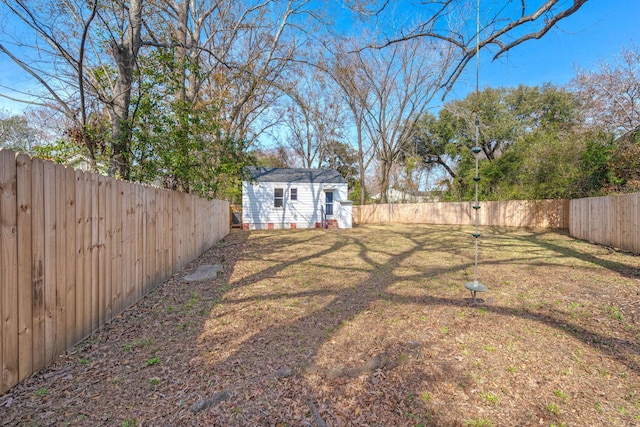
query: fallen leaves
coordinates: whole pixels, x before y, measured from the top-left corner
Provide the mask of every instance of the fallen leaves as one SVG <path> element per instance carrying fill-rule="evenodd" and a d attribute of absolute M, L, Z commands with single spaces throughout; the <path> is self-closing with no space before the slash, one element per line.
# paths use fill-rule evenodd
<path fill-rule="evenodd" d="M 235 230 L 225 239 L 104 328 L 56 360 L 47 370 L 32 376 L 0 398 L 0 425 L 119 425 L 135 421 L 137 425 L 312 426 L 416 425 L 456 426 L 487 421 L 495 425 L 569 424 L 584 425 L 633 425 L 640 415 L 638 368 L 640 364 L 637 317 L 638 283 L 635 275 L 640 267 L 640 257 L 602 251 L 561 234 L 511 230 L 485 230 L 483 252 L 492 264 L 480 267 L 484 282 L 490 287 L 485 303 L 473 307 L 463 285 L 471 271 L 473 252 L 464 229 L 408 225 L 362 227 L 330 233 L 323 230 L 246 232 Z M 223 264 L 223 276 L 187 283 L 179 279 L 202 265 Z M 557 415 L 543 407 L 554 404 Z M 557 389 L 568 397 L 559 399 Z"/>

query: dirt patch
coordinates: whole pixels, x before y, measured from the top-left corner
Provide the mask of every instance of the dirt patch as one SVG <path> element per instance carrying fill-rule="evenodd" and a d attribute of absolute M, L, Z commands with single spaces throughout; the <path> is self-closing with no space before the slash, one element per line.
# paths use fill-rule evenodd
<path fill-rule="evenodd" d="M 33 376 L 0 397 L 0 425 L 111 425 L 331 426 L 354 425 L 422 426 L 589 425 L 626 426 L 640 424 L 640 258 L 569 238 L 564 234 L 506 229 L 482 229 L 479 278 L 490 290 L 477 296 L 483 301 L 475 306 L 463 284 L 474 279 L 471 228 L 395 225 L 358 227 L 351 230 L 233 231 L 228 237 L 95 334 L 57 359 L 51 367 Z M 221 276 L 188 283 L 181 279 L 203 265 L 223 265 Z"/>

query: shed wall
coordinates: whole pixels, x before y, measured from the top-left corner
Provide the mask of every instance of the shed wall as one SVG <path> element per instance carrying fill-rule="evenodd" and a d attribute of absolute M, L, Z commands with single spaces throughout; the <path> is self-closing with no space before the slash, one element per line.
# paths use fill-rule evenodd
<path fill-rule="evenodd" d="M 325 189 L 334 188 L 334 207 L 337 211 L 333 217 L 337 219 L 339 215 L 340 201 L 347 200 L 347 184 L 299 183 L 271 182 L 257 182 L 251 183 L 244 180 L 242 197 L 243 213 L 243 224 L 250 229 L 267 229 L 271 223 L 273 228 L 312 228 L 323 221 L 322 215 L 325 199 Z M 279 208 L 274 207 L 274 193 L 276 188 L 282 188 L 284 192 L 283 206 Z M 297 189 L 297 200 L 291 200 L 291 189 Z"/>

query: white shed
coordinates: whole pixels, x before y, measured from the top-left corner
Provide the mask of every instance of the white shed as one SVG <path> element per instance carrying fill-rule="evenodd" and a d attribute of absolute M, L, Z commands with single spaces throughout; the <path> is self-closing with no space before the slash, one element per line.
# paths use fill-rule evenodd
<path fill-rule="evenodd" d="M 242 213 L 243 229 L 315 228 L 352 228 L 352 202 L 348 200 L 348 183 L 337 171 L 329 169 L 278 168 L 247 167 L 248 179 L 242 182 Z"/>

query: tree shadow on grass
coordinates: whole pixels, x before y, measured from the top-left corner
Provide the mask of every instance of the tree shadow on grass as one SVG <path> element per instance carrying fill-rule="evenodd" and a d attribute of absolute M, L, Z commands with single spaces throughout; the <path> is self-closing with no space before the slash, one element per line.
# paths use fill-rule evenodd
<path fill-rule="evenodd" d="M 625 277 L 638 279 L 640 276 L 640 269 L 634 267 L 626 264 L 608 259 L 604 259 L 591 253 L 582 252 L 573 248 L 568 245 L 563 245 L 544 238 L 545 235 L 554 234 L 567 236 L 567 242 L 583 242 L 568 236 L 568 234 L 559 231 L 537 230 L 530 230 L 526 235 L 514 234 L 512 229 L 492 228 L 492 231 L 498 234 L 507 234 L 510 240 L 516 240 L 521 245 L 532 245 L 540 249 L 545 253 L 551 252 L 553 257 L 576 259 L 610 270 Z M 597 248 L 608 255 L 616 253 L 614 249 L 590 243 L 592 248 Z M 633 256 L 638 256 L 636 255 L 627 254 Z"/>
<path fill-rule="evenodd" d="M 393 287 L 404 281 L 427 283 L 467 275 L 474 264 L 468 255 L 462 254 L 458 246 L 459 236 L 445 228 L 417 228 L 405 231 L 380 228 L 376 232 L 390 233 L 406 241 L 406 248 L 398 252 L 360 232 L 339 234 L 323 231 L 316 234 L 278 235 L 274 246 L 273 235 L 252 236 L 247 242 L 251 247 L 241 256 L 245 259 L 260 260 L 265 252 L 290 249 L 292 245 L 310 244 L 314 247 L 302 256 L 284 257 L 282 261 L 265 260 L 266 267 L 245 276 L 230 286 L 232 290 L 247 288 L 267 278 L 277 278 L 293 266 L 311 262 L 326 272 L 337 266 L 324 258 L 348 247 L 354 247 L 358 260 L 363 263 L 362 272 L 367 273 L 352 285 L 322 289 L 298 290 L 293 286 L 284 291 L 256 295 L 250 292 L 242 297 L 230 294 L 224 296 L 219 304 L 239 307 L 257 301 L 267 302 L 306 299 L 321 301 L 320 307 L 272 324 L 254 325 L 241 338 L 202 331 L 200 346 L 204 350 L 213 345 L 220 347 L 220 339 L 235 343 L 224 356 L 207 362 L 209 370 L 230 372 L 234 383 L 253 382 L 267 372 L 289 367 L 299 380 L 310 367 L 317 366 L 320 350 L 330 342 L 336 331 L 359 316 L 371 311 L 376 304 L 385 303 L 401 306 L 408 306 L 464 308 L 470 306 L 469 298 L 457 298 L 438 295 L 437 286 L 419 296 L 399 294 Z M 518 318 L 536 322 L 567 333 L 586 344 L 620 362 L 636 373 L 640 373 L 640 367 L 634 357 L 640 350 L 638 343 L 593 332 L 567 319 L 522 308 L 485 304 L 482 309 L 506 318 Z M 411 347 L 411 343 L 403 342 L 392 348 L 371 348 L 370 358 L 365 358 L 364 362 L 350 367 L 324 366 L 318 373 L 326 382 L 337 381 L 342 376 L 353 374 L 363 375 L 373 382 L 376 372 L 383 370 L 384 365 L 376 365 L 376 357 L 392 359 L 387 366 L 397 366 L 398 360 Z M 604 263 L 598 258 L 545 240 L 536 233 L 529 236 L 509 236 L 509 238 L 534 247 L 540 253 L 530 256 L 538 261 L 558 255 L 568 258 L 572 257 L 611 269 L 621 274 L 628 273 L 628 266 L 613 262 Z M 454 380 L 460 383 L 473 382 L 462 369 L 443 359 L 441 376 L 425 373 L 424 379 L 430 382 Z M 437 252 L 443 260 L 418 267 L 413 263 L 411 272 L 399 275 L 398 268 L 406 261 L 418 257 L 424 251 Z M 314 387 L 307 383 L 304 400 L 314 402 Z M 256 355 L 265 355 L 267 366 L 256 366 L 255 361 Z M 506 264 L 514 261 L 514 256 L 497 262 Z M 305 346 L 303 352 L 290 350 L 301 345 Z M 253 363 L 251 369 L 242 366 Z M 440 425 L 448 421 L 441 418 Z"/>

